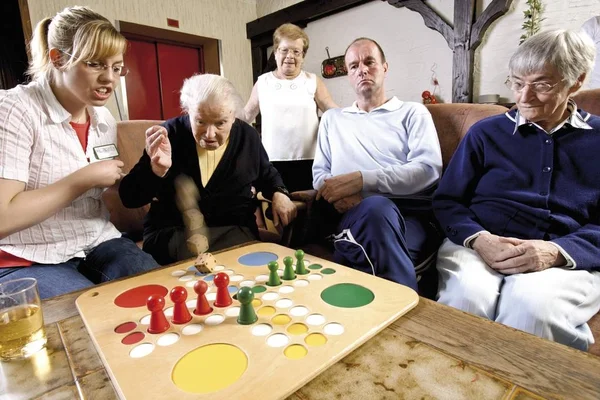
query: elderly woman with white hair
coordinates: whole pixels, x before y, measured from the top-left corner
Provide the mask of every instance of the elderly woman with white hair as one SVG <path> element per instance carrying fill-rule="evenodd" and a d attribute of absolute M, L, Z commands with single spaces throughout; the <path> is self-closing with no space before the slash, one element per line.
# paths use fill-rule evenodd
<path fill-rule="evenodd" d="M 175 179 L 182 175 L 190 177 L 197 187 L 200 197 L 198 205 L 208 227 L 209 250 L 212 251 L 257 239 L 258 231 L 254 214 L 256 207 L 252 191 L 253 186 L 268 199 L 272 199 L 272 210 L 275 224 L 285 226 L 295 218 L 296 209 L 291 201 L 278 171 L 272 166 L 262 145 L 258 133 L 248 124 L 236 118 L 242 108 L 241 98 L 229 80 L 217 75 L 206 74 L 193 76 L 185 81 L 181 90 L 181 105 L 186 114 L 166 121 L 162 126 L 153 126 L 147 130 L 145 151 L 137 164 L 121 182 L 119 192 L 124 205 L 128 207 L 139 207 L 151 202 L 151 207 L 144 224 L 144 250 L 153 255 L 159 263 L 164 264 L 194 256 L 187 247 L 187 233 L 181 213 L 177 206 Z"/>
<path fill-rule="evenodd" d="M 448 237 L 439 250 L 437 264 L 439 275 L 439 302 L 566 345 L 584 350 L 595 341 L 586 322 L 600 310 L 600 171 L 597 155 L 600 144 L 600 118 L 579 109 L 570 96 L 581 87 L 594 62 L 595 52 L 593 43 L 586 37 L 572 31 L 554 30 L 537 34 L 522 44 L 510 60 L 508 86 L 513 92 L 517 109 L 481 121 L 473 126 L 459 145 L 434 196 L 433 205 L 436 216 Z"/>

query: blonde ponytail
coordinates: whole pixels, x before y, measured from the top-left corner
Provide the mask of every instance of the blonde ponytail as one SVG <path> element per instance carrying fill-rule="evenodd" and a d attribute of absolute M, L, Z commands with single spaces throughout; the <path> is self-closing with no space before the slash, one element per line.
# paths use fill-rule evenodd
<path fill-rule="evenodd" d="M 42 75 L 45 75 L 49 68 L 50 60 L 48 42 L 48 34 L 49 26 L 52 22 L 52 18 L 45 18 L 37 24 L 31 41 L 29 46 L 31 57 L 31 61 L 27 72 L 31 77 L 36 78 Z"/>

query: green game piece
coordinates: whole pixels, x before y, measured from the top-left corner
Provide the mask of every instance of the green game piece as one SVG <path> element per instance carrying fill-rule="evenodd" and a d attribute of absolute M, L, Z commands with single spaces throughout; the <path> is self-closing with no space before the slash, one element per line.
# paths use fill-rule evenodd
<path fill-rule="evenodd" d="M 277 286 L 281 285 L 281 281 L 278 274 L 278 269 L 279 267 L 277 262 L 276 261 L 272 261 L 268 263 L 268 269 L 270 270 L 268 282 L 266 284 L 269 286 Z"/>
<path fill-rule="evenodd" d="M 293 267 L 293 258 L 289 256 L 286 256 L 283 260 L 285 267 L 284 266 L 283 280 L 294 280 L 296 277 Z"/>
<path fill-rule="evenodd" d="M 244 325 L 248 325 L 252 324 L 256 322 L 258 318 L 254 309 L 252 305 L 252 301 L 254 298 L 254 294 L 250 287 L 243 287 L 238 291 L 237 296 L 240 303 L 241 303 L 240 310 L 237 320 L 238 324 Z"/>
<path fill-rule="evenodd" d="M 311 264 L 308 268 L 312 270 L 317 270 L 322 268 L 322 265 L 318 264 Z"/>
<path fill-rule="evenodd" d="M 302 250 L 298 250 L 295 252 L 296 260 L 296 271 L 295 269 L 296 274 L 300 275 L 304 275 L 309 274 L 309 272 L 306 268 L 304 262 L 304 251 Z"/>

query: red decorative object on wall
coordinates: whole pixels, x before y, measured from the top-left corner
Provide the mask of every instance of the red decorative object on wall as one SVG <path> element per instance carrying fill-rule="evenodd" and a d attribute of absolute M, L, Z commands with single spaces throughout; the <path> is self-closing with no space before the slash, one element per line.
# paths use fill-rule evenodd
<path fill-rule="evenodd" d="M 328 47 L 326 47 L 328 58 L 322 62 L 322 67 L 321 72 L 323 77 L 328 79 L 340 76 L 344 76 L 348 73 L 345 65 L 344 56 L 330 57 Z"/>

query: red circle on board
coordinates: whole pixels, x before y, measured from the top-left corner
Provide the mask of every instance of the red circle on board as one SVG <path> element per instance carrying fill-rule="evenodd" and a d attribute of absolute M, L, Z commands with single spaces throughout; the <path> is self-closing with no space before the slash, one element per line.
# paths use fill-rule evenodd
<path fill-rule="evenodd" d="M 122 324 L 121 324 L 115 328 L 115 332 L 120 334 L 129 332 L 136 328 L 137 324 L 134 322 L 127 322 Z"/>
<path fill-rule="evenodd" d="M 166 296 L 168 290 L 164 286 L 158 285 L 144 285 L 125 291 L 115 298 L 114 302 L 117 306 L 125 308 L 132 308 L 146 306 L 148 298 L 152 295 Z"/>
<path fill-rule="evenodd" d="M 139 342 L 144 339 L 145 335 L 144 333 L 140 332 L 135 332 L 126 336 L 122 339 L 122 343 L 126 345 L 130 345 L 135 344 Z"/>

